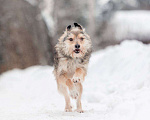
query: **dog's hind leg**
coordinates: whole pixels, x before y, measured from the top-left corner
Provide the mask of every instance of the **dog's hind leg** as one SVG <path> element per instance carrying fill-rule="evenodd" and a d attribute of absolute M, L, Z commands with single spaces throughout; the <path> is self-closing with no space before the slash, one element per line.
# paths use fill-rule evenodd
<path fill-rule="evenodd" d="M 81 99 L 83 88 L 81 83 L 76 83 L 76 88 L 79 93 L 79 95 L 76 102 L 78 103 L 76 103 L 77 105 L 77 112 L 82 113 L 84 112 L 82 109 Z"/>
<path fill-rule="evenodd" d="M 58 90 L 64 97 L 65 98 L 66 106 L 65 106 L 65 110 L 66 112 L 72 112 L 72 106 L 71 107 L 70 97 L 67 90 L 67 85 L 66 84 L 63 84 L 64 81 L 63 81 L 64 79 L 62 80 L 59 79 L 57 80 L 57 87 L 58 87 Z M 63 81 L 63 82 L 62 81 Z"/>

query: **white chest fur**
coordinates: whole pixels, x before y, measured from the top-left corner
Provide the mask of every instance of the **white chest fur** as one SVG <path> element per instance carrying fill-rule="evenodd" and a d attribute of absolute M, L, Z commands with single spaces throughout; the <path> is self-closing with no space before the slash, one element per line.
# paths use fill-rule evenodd
<path fill-rule="evenodd" d="M 67 66 L 67 74 L 69 78 L 73 78 L 72 77 L 74 74 L 76 70 L 76 69 L 80 67 L 80 59 L 70 59 L 69 61 L 68 59 Z"/>
<path fill-rule="evenodd" d="M 65 72 L 66 74 L 67 72 L 67 76 L 70 78 L 72 78 L 77 68 L 83 67 L 82 63 L 81 65 L 81 60 L 79 59 L 69 59 L 61 58 L 59 62 L 58 69 L 58 73 L 60 74 Z"/>

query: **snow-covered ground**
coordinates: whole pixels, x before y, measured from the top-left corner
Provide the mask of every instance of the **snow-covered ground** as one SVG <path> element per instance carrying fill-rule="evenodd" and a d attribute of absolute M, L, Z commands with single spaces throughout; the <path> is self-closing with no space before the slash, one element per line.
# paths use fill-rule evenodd
<path fill-rule="evenodd" d="M 84 83 L 84 89 L 82 101 L 85 112 L 81 114 L 76 112 L 68 113 L 64 112 L 64 99 L 57 91 L 56 82 L 52 73 L 53 68 L 48 66 L 36 66 L 28 68 L 24 70 L 15 69 L 5 73 L 0 76 L 0 120 L 61 120 L 66 119 L 77 120 L 150 120 L 150 54 L 150 45 L 145 45 L 140 42 L 134 41 L 125 41 L 120 45 L 106 48 L 105 50 L 99 51 L 92 54 L 92 57 L 90 62 L 88 74 Z M 75 109 L 75 101 L 73 101 L 73 105 Z"/>

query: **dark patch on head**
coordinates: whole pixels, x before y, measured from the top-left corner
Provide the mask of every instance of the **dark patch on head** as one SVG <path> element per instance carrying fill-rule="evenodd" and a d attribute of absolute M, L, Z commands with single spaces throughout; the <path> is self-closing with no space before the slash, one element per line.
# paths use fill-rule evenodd
<path fill-rule="evenodd" d="M 86 37 L 84 31 L 82 30 L 82 26 L 77 23 L 74 23 L 75 27 L 78 27 L 79 29 L 81 29 L 81 30 L 75 31 L 73 29 L 71 30 L 72 27 L 71 27 L 71 25 L 68 26 L 67 28 L 67 31 L 69 31 L 69 32 L 67 32 L 67 35 L 64 37 L 63 42 L 67 39 L 68 36 L 70 35 L 70 33 L 74 34 L 75 36 L 78 36 L 79 34 L 83 34 Z M 81 31 L 82 30 L 82 31 Z"/>
<path fill-rule="evenodd" d="M 81 24 L 80 26 L 78 23 L 74 23 L 74 26 L 77 27 L 82 30 Z"/>
<path fill-rule="evenodd" d="M 70 31 L 71 27 L 71 26 L 70 24 L 67 28 L 67 31 Z"/>

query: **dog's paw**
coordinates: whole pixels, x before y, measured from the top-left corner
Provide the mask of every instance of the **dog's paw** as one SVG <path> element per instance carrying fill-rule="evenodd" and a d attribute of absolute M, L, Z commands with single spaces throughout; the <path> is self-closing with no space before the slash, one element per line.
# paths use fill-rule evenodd
<path fill-rule="evenodd" d="M 85 112 L 81 109 L 77 109 L 76 112 L 80 113 L 84 113 Z"/>
<path fill-rule="evenodd" d="M 72 112 L 72 109 L 65 108 L 65 112 Z"/>
<path fill-rule="evenodd" d="M 81 82 L 81 78 L 79 77 L 73 76 L 72 81 L 75 83 Z"/>
<path fill-rule="evenodd" d="M 79 93 L 75 90 L 71 90 L 70 93 L 70 95 L 73 99 L 77 99 L 79 95 Z"/>
<path fill-rule="evenodd" d="M 72 112 L 72 106 L 67 107 L 65 108 L 65 112 Z"/>

